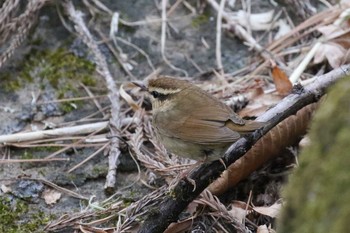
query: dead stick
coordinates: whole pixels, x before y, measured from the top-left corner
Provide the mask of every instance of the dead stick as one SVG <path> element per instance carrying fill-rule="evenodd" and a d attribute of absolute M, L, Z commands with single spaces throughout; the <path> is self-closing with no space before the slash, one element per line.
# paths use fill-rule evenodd
<path fill-rule="evenodd" d="M 105 190 L 114 190 L 115 185 L 116 181 L 116 172 L 118 159 L 121 153 L 119 147 L 120 139 L 120 129 L 121 125 L 120 118 L 121 120 L 120 113 L 119 93 L 112 76 L 109 71 L 107 63 L 105 58 L 101 51 L 99 50 L 97 42 L 93 38 L 82 17 L 83 13 L 75 9 L 72 1 L 64 1 L 63 4 L 70 18 L 75 24 L 75 28 L 78 33 L 81 37 L 86 45 L 92 50 L 95 56 L 97 66 L 97 70 L 100 75 L 105 79 L 106 83 L 109 93 L 108 97 L 109 97 L 111 104 L 111 117 L 109 126 L 110 130 L 111 137 L 110 142 L 110 148 L 108 160 L 109 160 L 109 167 L 105 185 Z"/>

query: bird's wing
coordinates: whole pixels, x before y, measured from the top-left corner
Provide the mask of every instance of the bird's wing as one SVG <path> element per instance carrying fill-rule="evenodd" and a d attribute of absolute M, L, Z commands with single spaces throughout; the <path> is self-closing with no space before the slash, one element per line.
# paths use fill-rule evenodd
<path fill-rule="evenodd" d="M 212 145 L 224 143 L 234 142 L 240 138 L 240 134 L 226 127 L 224 122 L 213 121 L 193 119 L 189 119 L 183 122 L 178 121 L 172 122 L 172 126 L 167 128 L 169 129 L 165 132 L 159 132 L 169 137 L 179 138 L 179 139 L 193 143 L 202 144 L 212 144 Z"/>
<path fill-rule="evenodd" d="M 195 90 L 197 96 L 183 94 L 183 98 L 187 98 L 187 103 L 192 103 L 192 105 L 188 104 L 179 104 L 171 111 L 160 113 L 158 114 L 164 114 L 163 117 L 159 117 L 155 126 L 160 134 L 169 137 L 177 138 L 186 141 L 193 143 L 212 145 L 233 142 L 239 139 L 241 132 L 245 132 L 246 122 L 241 118 L 228 106 L 202 91 L 197 88 L 193 88 L 192 90 L 186 90 L 188 94 Z M 201 98 L 196 97 L 200 94 Z"/>
<path fill-rule="evenodd" d="M 172 113 L 168 112 L 166 117 L 162 118 L 167 120 L 167 122 L 161 122 L 157 119 L 158 129 L 159 133 L 169 137 L 179 138 L 179 139 L 193 143 L 204 144 L 213 144 L 211 145 L 233 142 L 240 138 L 240 134 L 225 126 L 226 122 L 230 119 L 232 110 L 221 102 L 213 101 L 210 99 L 204 97 L 202 104 L 197 104 L 194 111 L 192 111 L 191 107 L 184 106 L 176 108 L 176 111 L 181 111 L 181 113 L 177 112 Z M 178 114 L 186 117 L 177 118 Z M 171 124 L 168 122 L 171 121 Z M 166 131 L 163 129 L 166 128 Z"/>

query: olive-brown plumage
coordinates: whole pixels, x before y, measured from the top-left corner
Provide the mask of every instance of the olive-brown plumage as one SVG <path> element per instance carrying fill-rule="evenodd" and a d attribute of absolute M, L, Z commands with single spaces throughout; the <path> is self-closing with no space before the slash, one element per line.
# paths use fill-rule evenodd
<path fill-rule="evenodd" d="M 191 158 L 197 160 L 202 160 L 207 159 L 212 160 L 220 158 L 228 147 L 245 133 L 251 132 L 264 125 L 264 123 L 252 121 L 247 122 L 241 118 L 229 107 L 216 98 L 190 82 L 164 76 L 149 80 L 146 89 L 152 96 L 153 125 L 158 139 L 169 151 L 180 156 Z"/>

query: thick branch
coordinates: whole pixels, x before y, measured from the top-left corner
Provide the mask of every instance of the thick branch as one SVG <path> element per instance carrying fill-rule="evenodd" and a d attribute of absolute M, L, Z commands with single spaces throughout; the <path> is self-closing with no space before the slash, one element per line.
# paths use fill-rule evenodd
<path fill-rule="evenodd" d="M 311 84 L 304 88 L 301 86 L 295 86 L 293 93 L 285 98 L 277 105 L 258 118 L 259 121 L 270 122 L 265 127 L 250 134 L 234 143 L 224 155 L 223 160 L 227 167 L 245 154 L 262 136 L 279 123 L 288 117 L 294 114 L 299 110 L 307 105 L 318 101 L 325 93 L 327 88 L 336 81 L 350 74 L 350 65 L 345 65 L 324 75 L 320 76 Z M 219 177 L 224 170 L 223 164 L 218 160 L 208 164 L 204 164 L 189 175 L 189 178 L 194 180 L 196 184 L 196 188 L 193 192 L 193 185 L 183 178 L 172 191 L 171 195 L 165 196 L 161 204 L 149 214 L 139 232 L 148 233 L 164 232 L 170 223 L 176 221 L 179 215 L 186 207 L 192 201 L 214 180 Z"/>

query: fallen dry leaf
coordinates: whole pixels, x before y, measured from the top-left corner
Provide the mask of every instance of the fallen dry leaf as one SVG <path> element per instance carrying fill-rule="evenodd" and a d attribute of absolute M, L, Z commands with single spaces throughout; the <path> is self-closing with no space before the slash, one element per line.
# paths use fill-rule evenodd
<path fill-rule="evenodd" d="M 247 216 L 247 212 L 246 210 L 239 207 L 232 206 L 231 210 L 229 210 L 229 212 L 239 223 L 243 223 L 243 219 L 245 219 L 246 214 Z"/>
<path fill-rule="evenodd" d="M 42 197 L 45 200 L 46 204 L 51 205 L 56 203 L 60 198 L 62 194 L 59 192 L 53 189 L 46 188 L 44 192 L 43 191 Z"/>
<path fill-rule="evenodd" d="M 261 13 L 249 13 L 245 11 L 241 10 L 238 11 L 232 14 L 232 18 L 237 21 L 240 25 L 246 27 L 250 27 L 252 31 L 271 30 L 271 28 L 277 27 L 280 25 L 274 24 L 273 20 L 274 12 L 273 10 Z"/>
<path fill-rule="evenodd" d="M 327 41 L 323 42 L 316 52 L 314 58 L 314 63 L 317 64 L 327 60 L 331 67 L 336 68 L 343 64 L 347 58 L 347 54 L 350 48 L 350 35 L 349 31 L 350 29 L 347 20 L 340 25 L 338 25 L 335 23 L 317 28 L 317 30 L 322 33 L 324 37 Z"/>
<path fill-rule="evenodd" d="M 272 76 L 277 90 L 280 95 L 285 96 L 289 94 L 292 90 L 293 86 L 291 82 L 288 78 L 284 71 L 279 68 L 278 66 L 274 66 L 272 69 Z"/>
<path fill-rule="evenodd" d="M 345 33 L 345 30 L 340 27 L 333 24 L 329 24 L 331 25 L 322 26 L 317 28 L 317 30 L 323 34 L 327 39 L 332 39 L 341 36 Z"/>
<path fill-rule="evenodd" d="M 328 43 L 323 43 L 316 52 L 314 58 L 314 63 L 317 64 L 322 62 L 325 60 L 327 60 L 331 67 L 336 68 L 343 64 L 344 59 L 346 56 L 347 50 L 342 47 L 341 45 L 331 42 L 326 42 Z"/>
<path fill-rule="evenodd" d="M 267 161 L 279 155 L 282 150 L 291 145 L 295 145 L 295 143 L 299 142 L 301 136 L 305 134 L 309 123 L 312 117 L 314 111 L 318 105 L 318 102 L 307 106 L 297 112 L 296 115 L 293 115 L 281 122 L 260 139 L 245 155 L 232 164 L 222 173 L 221 177 L 217 179 L 209 186 L 209 190 L 215 195 L 220 195 L 230 188 L 234 187 L 238 182 L 245 178 L 254 171 L 263 165 Z"/>
<path fill-rule="evenodd" d="M 265 225 L 260 225 L 259 227 L 258 225 L 257 232 L 258 233 L 275 233 L 275 232 L 271 227 L 270 225 L 269 227 Z"/>
<path fill-rule="evenodd" d="M 260 225 L 259 227 L 258 225 L 257 232 L 258 233 L 269 233 L 269 231 L 266 225 Z"/>
<path fill-rule="evenodd" d="M 188 231 L 191 227 L 193 223 L 193 219 L 186 219 L 186 220 L 170 224 L 168 228 L 163 232 L 166 233 L 178 233 L 185 232 L 186 230 Z"/>
<path fill-rule="evenodd" d="M 238 222 L 242 223 L 246 216 L 247 215 L 253 210 L 249 205 L 247 209 L 247 205 L 245 202 L 237 201 L 233 201 L 231 205 L 231 209 L 229 211 L 232 217 L 236 218 L 238 221 Z"/>
<path fill-rule="evenodd" d="M 289 33 L 292 29 L 290 25 L 288 24 L 286 20 L 282 19 L 281 19 L 277 21 L 278 27 L 279 28 L 277 32 L 274 37 L 274 40 L 276 40 L 280 38 Z"/>
<path fill-rule="evenodd" d="M 282 207 L 282 203 L 279 201 L 277 201 L 277 202 L 270 206 L 266 207 L 253 207 L 253 210 L 259 213 L 270 217 L 275 218 L 278 216 L 280 212 Z"/>
<path fill-rule="evenodd" d="M 248 97 L 249 101 L 249 103 L 245 108 L 240 111 L 239 110 L 239 115 L 243 117 L 244 116 L 258 116 L 265 112 L 267 109 L 276 104 L 282 99 L 282 96 L 278 95 L 274 94 L 276 93 L 265 94 L 261 91 L 258 89 L 251 91 L 257 94 L 250 93 L 252 94 L 250 95 L 254 97 Z"/>
<path fill-rule="evenodd" d="M 0 188 L 3 193 L 8 193 L 12 191 L 11 188 L 6 186 L 7 185 L 2 184 Z"/>

